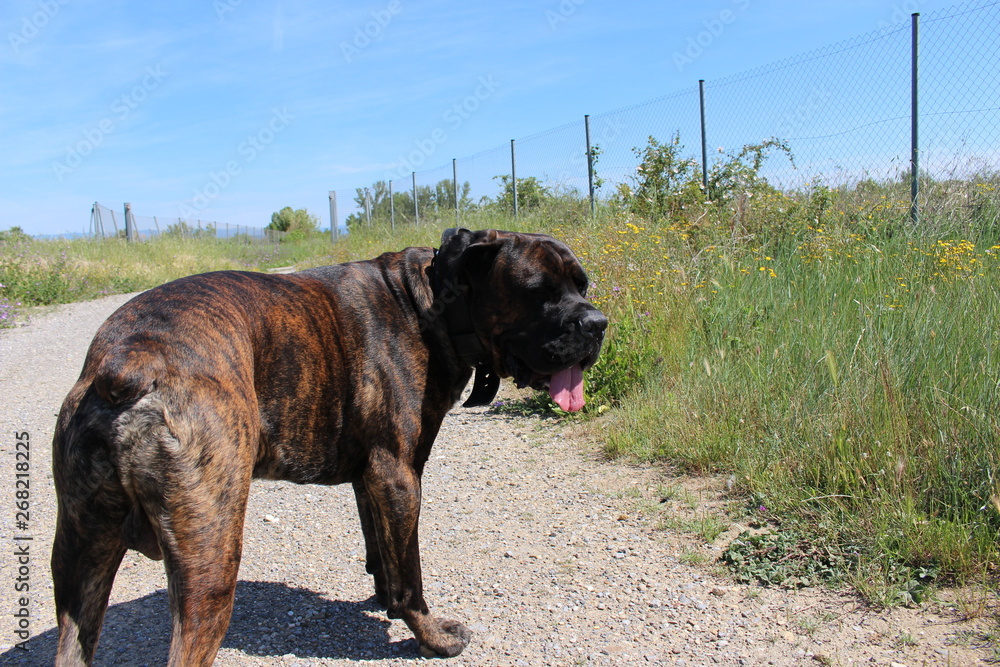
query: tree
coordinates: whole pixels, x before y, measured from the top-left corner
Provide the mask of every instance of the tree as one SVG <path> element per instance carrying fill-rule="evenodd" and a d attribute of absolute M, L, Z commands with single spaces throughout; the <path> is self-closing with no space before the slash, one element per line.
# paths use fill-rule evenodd
<path fill-rule="evenodd" d="M 685 148 L 677 131 L 669 142 L 661 143 L 651 135 L 645 148 L 633 148 L 633 151 L 640 160 L 632 185 L 620 184 L 618 194 L 620 199 L 634 214 L 651 219 L 674 218 L 680 216 L 683 210 L 705 199 L 700 176 L 700 165 L 694 158 L 684 156 Z"/>
<path fill-rule="evenodd" d="M 189 225 L 187 221 L 180 220 L 176 223 L 168 225 L 164 233 L 165 236 L 172 236 L 186 238 L 192 238 L 215 237 L 216 233 L 215 223 L 207 223 L 205 227 Z M 125 238 L 125 230 L 120 230 L 118 234 L 119 238 Z"/>
<path fill-rule="evenodd" d="M 23 230 L 20 226 L 11 226 L 8 230 L 0 231 L 0 242 L 12 241 L 22 241 L 30 238 Z"/>
<path fill-rule="evenodd" d="M 346 223 L 349 230 L 372 224 L 389 225 L 394 216 L 396 225 L 412 224 L 414 220 L 413 197 L 412 189 L 394 190 L 391 205 L 388 193 L 388 182 L 381 179 L 368 188 L 357 188 L 354 201 L 359 211 L 348 216 Z M 434 186 L 418 186 L 416 192 L 419 215 L 422 220 L 441 216 L 454 211 L 455 203 L 454 182 L 450 179 L 443 179 Z M 460 185 L 458 194 L 460 210 L 469 210 L 473 205 L 469 196 L 471 186 L 467 180 Z"/>
<path fill-rule="evenodd" d="M 539 207 L 544 203 L 552 198 L 553 194 L 550 189 L 541 183 L 537 178 L 533 177 L 517 178 L 517 201 L 519 210 L 526 210 Z M 513 192 L 512 179 L 508 174 L 492 177 L 501 181 L 501 192 L 498 196 L 495 203 L 508 212 L 513 210 Z"/>
<path fill-rule="evenodd" d="M 272 214 L 270 223 L 267 227 L 267 229 L 283 232 L 298 232 L 304 236 L 318 231 L 319 222 L 318 218 L 310 213 L 305 209 L 300 209 L 294 210 L 290 207 L 286 206 L 279 211 Z"/>

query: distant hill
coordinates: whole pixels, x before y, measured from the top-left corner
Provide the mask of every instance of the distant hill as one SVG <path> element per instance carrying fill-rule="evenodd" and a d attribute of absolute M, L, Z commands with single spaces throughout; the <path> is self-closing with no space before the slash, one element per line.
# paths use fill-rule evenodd
<path fill-rule="evenodd" d="M 66 239 L 73 239 L 86 237 L 90 235 L 79 232 L 72 233 L 66 232 L 67 233 L 51 234 L 44 234 L 32 235 L 32 238 L 43 240 Z"/>

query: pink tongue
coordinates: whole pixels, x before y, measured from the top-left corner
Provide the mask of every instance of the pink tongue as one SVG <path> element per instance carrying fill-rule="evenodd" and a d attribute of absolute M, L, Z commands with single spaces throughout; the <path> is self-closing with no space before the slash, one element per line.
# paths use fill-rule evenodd
<path fill-rule="evenodd" d="M 562 410 L 569 412 L 577 411 L 583 408 L 585 404 L 583 389 L 583 372 L 580 365 L 576 365 L 568 369 L 552 374 L 550 381 L 550 395 Z"/>

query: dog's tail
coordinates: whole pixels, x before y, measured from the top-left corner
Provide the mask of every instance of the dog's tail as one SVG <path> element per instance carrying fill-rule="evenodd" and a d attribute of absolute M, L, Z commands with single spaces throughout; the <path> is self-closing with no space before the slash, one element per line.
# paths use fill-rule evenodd
<path fill-rule="evenodd" d="M 158 427 L 165 432 L 162 409 L 158 408 L 155 396 L 148 396 L 157 385 L 158 372 L 165 367 L 160 357 L 150 356 L 148 363 L 136 363 L 137 358 L 128 359 L 119 354 L 105 357 L 89 377 L 86 372 L 66 397 L 58 418 L 52 444 L 53 474 L 61 509 L 78 520 L 80 514 L 98 504 L 106 516 L 102 519 L 110 523 L 115 516 L 120 523 L 121 535 L 127 547 L 139 551 L 155 561 L 164 558 L 151 523 L 136 499 L 128 466 L 123 466 L 123 447 L 128 453 L 129 460 L 144 454 L 141 440 L 150 428 Z"/>
<path fill-rule="evenodd" d="M 159 379 L 165 375 L 165 365 L 162 355 L 155 351 L 125 348 L 113 350 L 103 356 L 94 372 L 92 386 L 95 392 L 109 404 L 117 405 L 136 401 L 154 389 Z"/>

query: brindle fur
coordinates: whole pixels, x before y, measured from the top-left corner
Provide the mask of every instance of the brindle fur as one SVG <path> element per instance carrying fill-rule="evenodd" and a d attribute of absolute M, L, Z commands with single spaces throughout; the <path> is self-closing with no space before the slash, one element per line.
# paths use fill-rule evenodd
<path fill-rule="evenodd" d="M 377 258 L 280 276 L 222 271 L 184 278 L 139 295 L 114 313 L 95 334 L 80 377 L 62 405 L 53 442 L 53 469 L 59 503 L 52 566 L 59 631 L 57 665 L 91 664 L 116 571 L 128 548 L 165 562 L 173 626 L 169 665 L 209 665 L 213 661 L 229 624 L 242 548 L 244 515 L 252 476 L 303 483 L 353 484 L 377 598 L 392 618 L 402 618 L 413 631 L 424 655 L 455 656 L 467 645 L 469 633 L 460 623 L 432 617 L 423 596 L 417 535 L 422 471 L 441 422 L 470 379 L 473 370 L 458 358 L 439 312 L 449 295 L 434 293 L 433 271 L 450 271 L 443 283 L 466 290 L 470 314 L 493 366 L 502 376 L 516 373 L 504 358 L 512 355 L 542 374 L 596 357 L 606 321 L 581 334 L 578 318 L 604 319 L 582 296 L 587 278 L 566 246 L 544 236 L 458 230 L 432 267 L 433 249 L 411 248 Z M 537 362 L 539 341 L 550 345 L 547 361 Z"/>

